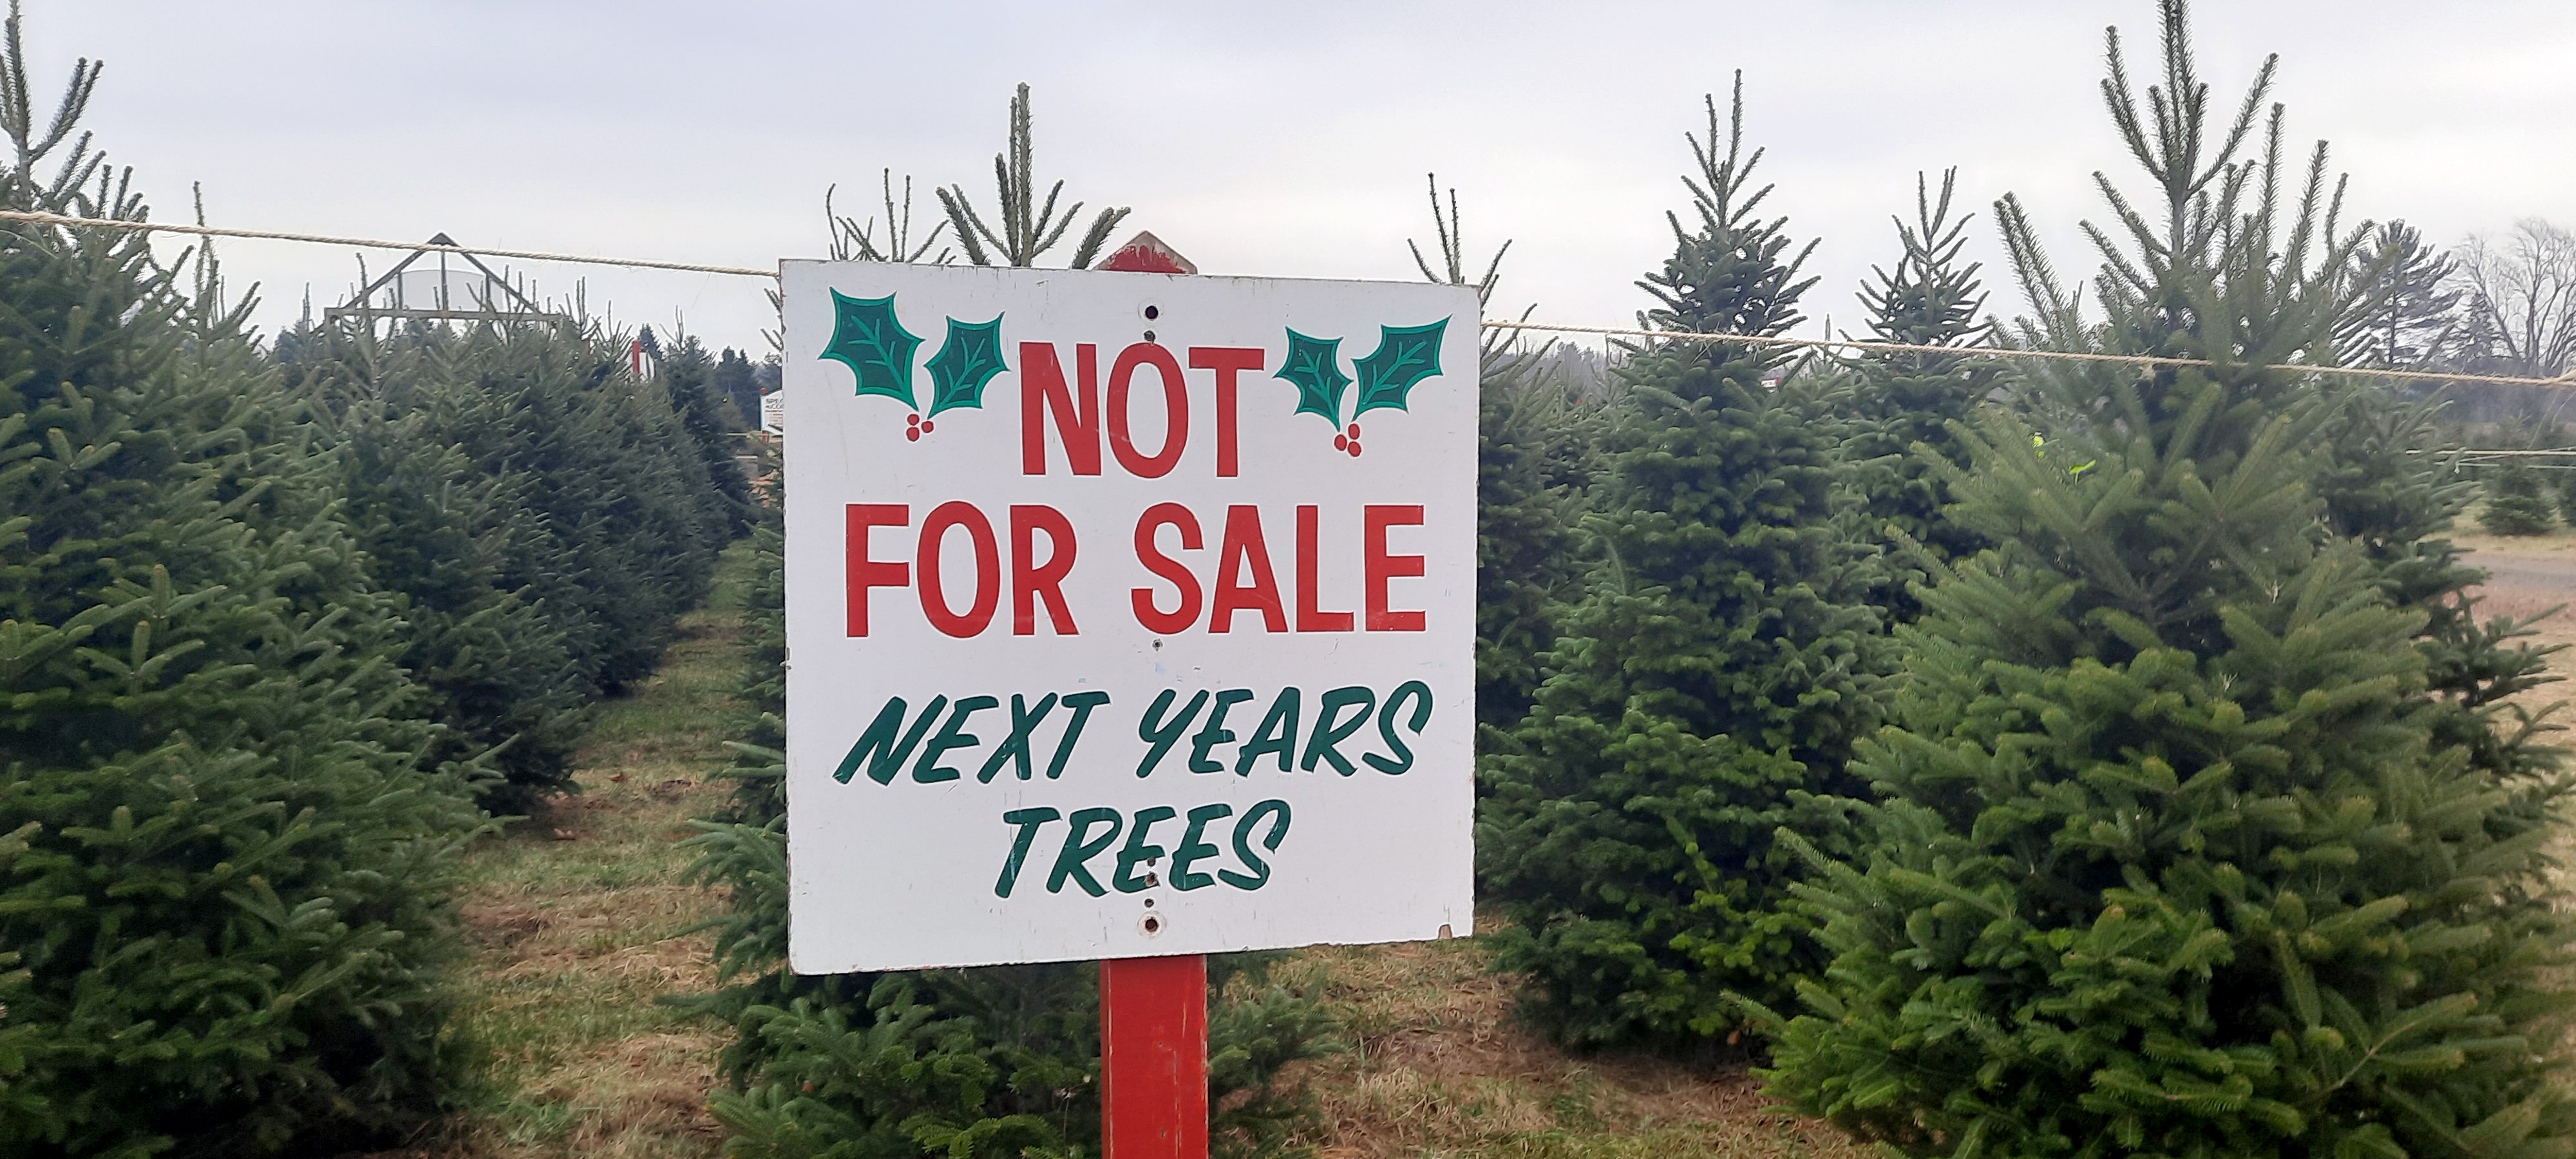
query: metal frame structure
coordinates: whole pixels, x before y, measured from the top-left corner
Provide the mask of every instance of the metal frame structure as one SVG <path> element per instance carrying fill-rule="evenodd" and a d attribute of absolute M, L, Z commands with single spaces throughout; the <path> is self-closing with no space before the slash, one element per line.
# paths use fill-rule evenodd
<path fill-rule="evenodd" d="M 369 283 L 346 304 L 325 308 L 325 320 L 357 319 L 434 320 L 504 322 L 515 321 L 570 322 L 570 314 L 545 310 L 471 253 L 453 252 L 458 243 L 441 231 L 425 244 L 452 248 L 440 250 L 416 250 Z M 402 300 L 398 278 L 416 262 L 434 252 L 438 259 L 439 282 L 436 306 L 429 308 L 412 308 Z M 456 309 L 448 289 L 448 259 L 452 252 L 484 276 L 487 291 L 472 309 Z M 391 286 L 395 302 L 389 307 L 372 304 L 377 293 Z M 502 300 L 501 295 L 516 308 L 503 310 L 489 308 Z"/>

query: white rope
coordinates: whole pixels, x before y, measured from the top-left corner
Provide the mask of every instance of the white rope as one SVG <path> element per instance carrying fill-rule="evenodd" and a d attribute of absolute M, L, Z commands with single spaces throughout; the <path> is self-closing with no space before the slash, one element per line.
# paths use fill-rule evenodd
<path fill-rule="evenodd" d="M 422 252 L 432 252 L 776 279 L 777 270 L 768 269 L 409 242 L 114 219 L 87 218 L 36 211 L 0 210 L 0 221 L 259 240 L 271 240 Z M 1814 339 L 1554 324 L 1505 319 L 1487 319 L 1480 325 L 1494 329 L 1713 342 L 1792 348 L 1863 350 L 1888 353 L 1917 353 L 1967 357 L 2126 364 L 2147 367 L 2219 366 L 2211 360 L 2076 352 L 1926 345 L 1847 339 Z M 2299 372 L 2392 380 L 2544 386 L 2563 388 L 2576 387 L 2576 373 L 2554 379 L 2364 368 L 2290 365 L 2283 368 Z"/>
<path fill-rule="evenodd" d="M 1509 320 L 1485 320 L 1482 325 L 1489 328 L 1560 333 L 1575 333 L 1815 349 L 1835 348 L 1883 352 L 1941 354 L 1954 356 L 2124 364 L 2151 367 L 2209 367 L 2221 365 L 2205 359 L 1981 347 L 1942 346 L 1845 339 L 1817 339 L 1704 333 L 1680 331 L 1562 325 Z M 2281 368 L 2298 372 L 2411 381 L 2430 381 L 2543 386 L 2565 388 L 2576 387 L 2576 374 L 2552 379 L 2350 367 L 2290 365 Z"/>
<path fill-rule="evenodd" d="M 445 245 L 271 231 L 233 229 L 195 225 L 77 217 L 36 211 L 0 211 L 0 220 L 62 226 L 119 229 L 137 232 L 168 232 L 214 237 L 288 241 L 318 244 L 521 259 L 716 274 L 776 278 L 776 270 L 608 257 Z"/>

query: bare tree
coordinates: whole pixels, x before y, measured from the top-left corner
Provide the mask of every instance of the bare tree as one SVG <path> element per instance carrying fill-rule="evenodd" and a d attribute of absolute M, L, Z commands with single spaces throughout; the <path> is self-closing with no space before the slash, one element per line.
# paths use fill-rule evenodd
<path fill-rule="evenodd" d="M 2473 235 L 2460 248 L 2459 286 L 2466 294 L 2468 317 L 2461 345 L 2462 362 L 2473 372 L 2542 378 L 2558 377 L 2576 369 L 2576 235 L 2537 217 L 2522 219 L 2502 240 Z"/>

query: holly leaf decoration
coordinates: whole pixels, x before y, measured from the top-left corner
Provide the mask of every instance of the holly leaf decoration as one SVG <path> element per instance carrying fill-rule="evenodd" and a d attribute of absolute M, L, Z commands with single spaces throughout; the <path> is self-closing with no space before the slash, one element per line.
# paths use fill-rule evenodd
<path fill-rule="evenodd" d="M 997 374 L 1007 369 L 999 333 L 1001 315 L 985 323 L 964 323 L 952 318 L 946 318 L 947 332 L 942 346 L 927 365 L 933 384 L 930 416 L 955 407 L 981 407 L 982 388 Z"/>
<path fill-rule="evenodd" d="M 857 395 L 877 394 L 897 398 L 908 406 L 917 406 L 914 395 L 912 361 L 921 338 L 903 330 L 894 308 L 895 295 L 869 299 L 847 297 L 834 289 L 832 293 L 835 316 L 834 334 L 818 358 L 841 361 L 855 372 Z"/>
<path fill-rule="evenodd" d="M 1381 343 L 1374 353 L 1357 361 L 1359 393 L 1353 418 L 1377 408 L 1407 409 L 1408 391 L 1423 379 L 1441 374 L 1438 360 L 1447 318 L 1426 325 L 1407 327 L 1381 326 Z"/>
<path fill-rule="evenodd" d="M 1338 360 L 1338 339 L 1321 339 L 1310 337 L 1288 329 L 1289 346 L 1283 364 L 1273 377 L 1288 381 L 1299 390 L 1299 404 L 1294 413 L 1314 413 L 1322 416 L 1338 430 L 1341 425 L 1340 412 L 1344 392 L 1352 380 L 1341 372 Z"/>

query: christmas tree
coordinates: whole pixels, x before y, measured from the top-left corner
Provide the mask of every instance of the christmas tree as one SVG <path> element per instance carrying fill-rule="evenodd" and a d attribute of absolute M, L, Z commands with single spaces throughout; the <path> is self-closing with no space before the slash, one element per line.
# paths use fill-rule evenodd
<path fill-rule="evenodd" d="M 1580 598 L 1554 613 L 1560 635 L 1534 709 L 1484 764 L 1489 790 L 1477 841 L 1487 891 L 1513 923 L 1499 938 L 1499 962 L 1532 978 L 1535 1011 L 1566 1041 L 1701 1038 L 1732 1027 L 1725 991 L 1783 994 L 1791 979 L 1821 962 L 1800 918 L 1783 909 L 1796 860 L 1772 835 L 1785 824 L 1835 846 L 1852 781 L 1842 771 L 1849 743 L 1876 722 L 1870 687 L 1883 662 L 1877 616 L 1859 598 L 1863 549 L 1839 530 L 1830 499 L 1837 465 L 1823 401 L 1799 378 L 1774 382 L 1784 358 L 1773 348 L 1686 336 L 1648 342 L 1623 371 L 1628 398 L 1605 436 L 1605 477 L 1594 500 L 1603 565 Z M 1677 251 L 1643 286 L 1658 302 L 1643 321 L 1679 335 L 1777 336 L 1801 320 L 1794 303 L 1808 286 L 1781 220 L 1755 216 L 1769 189 L 1749 184 L 1760 154 L 1744 155 L 1740 77 L 1729 123 L 1708 103 L 1708 141 L 1693 136 L 1695 221 L 1670 216 Z"/>
<path fill-rule="evenodd" d="M 1594 475 L 1598 407 L 1587 407 L 1551 367 L 1552 342 L 1532 347 L 1514 331 L 1488 331 L 1480 350 L 1480 385 L 1478 477 L 1477 712 L 1480 725 L 1507 729 L 1527 714 L 1542 674 L 1543 655 L 1555 645 L 1554 611 L 1578 576 L 1583 495 Z M 1471 280 L 1455 190 L 1451 189 L 1445 218 L 1435 175 L 1429 181 L 1439 263 L 1432 263 L 1417 243 L 1407 243 L 1422 275 L 1434 283 L 1475 286 L 1482 305 L 1490 305 L 1510 241 L 1495 249 L 1481 276 Z"/>
<path fill-rule="evenodd" d="M 1807 890 L 1836 957 L 1795 1019 L 1766 1018 L 1775 1042 L 1774 1092 L 1909 1155 L 2565 1155 L 2576 1116 L 2554 1079 L 2569 929 L 2549 880 L 2552 783 L 2497 775 L 2443 735 L 2455 720 L 2428 665 L 2425 610 L 2391 602 L 2392 557 L 2338 531 L 2371 489 L 2337 476 L 2336 449 L 2359 439 L 2338 399 L 2295 364 L 2332 358 L 2335 323 L 2352 305 L 2345 267 L 2364 235 L 2338 232 L 2319 146 L 2302 187 L 2283 159 L 2279 108 L 2257 134 L 2272 67 L 2266 64 L 2233 120 L 2216 120 L 2190 55 L 2183 4 L 2162 5 L 2164 70 L 2141 112 L 2114 33 L 2104 91 L 2117 127 L 2156 183 L 2152 198 L 2109 193 L 2116 222 L 2092 231 L 2107 264 L 2094 284 L 2104 320 L 2088 327 L 2053 282 L 2016 203 L 2000 207 L 2038 316 L 2024 329 L 2093 352 L 2209 360 L 2195 366 L 2036 368 L 2026 417 L 1988 412 L 1966 443 L 1974 467 L 1953 477 L 1960 515 L 1998 544 L 1930 588 L 1891 727 L 1855 761 L 1883 798 L 1863 813 L 1871 847 Z"/>
<path fill-rule="evenodd" d="M 1986 547 L 1983 537 L 1942 513 L 1951 496 L 1946 476 L 1966 460 L 1951 429 L 1998 389 L 1999 366 L 1954 354 L 1864 351 L 1851 362 L 1850 428 L 1842 449 L 1851 485 L 1859 494 L 1870 537 L 1885 544 L 1892 565 L 1878 602 L 1901 622 L 1921 613 L 1906 585 L 1928 579 L 1928 569 Z M 1919 176 L 1916 219 L 1896 222 L 1901 253 L 1892 271 L 1873 267 L 1874 280 L 1860 294 L 1872 340 L 1894 344 L 1955 347 L 1991 345 L 1995 325 L 1978 317 L 1984 303 L 1979 263 L 1963 261 L 1969 215 L 1951 216 L 1956 170 L 1950 170 L 1936 199 Z"/>
<path fill-rule="evenodd" d="M 445 902 L 454 851 L 479 825 L 465 769 L 433 767 L 421 693 L 393 662 L 403 647 L 397 599 L 371 585 L 365 557 L 337 518 L 339 465 L 242 329 L 250 301 L 228 299 L 209 255 L 165 266 L 137 231 L 11 223 L 0 227 L 0 762 L 0 1153 L 18 1156 L 313 1153 L 392 1145 L 435 1113 L 457 1070 L 439 969 L 456 952 Z M 0 58 L 0 121 L 16 150 L 0 173 L 0 206 L 139 221 L 147 207 L 73 130 L 98 74 L 84 61 L 49 129 L 30 106 L 15 5 Z"/>

